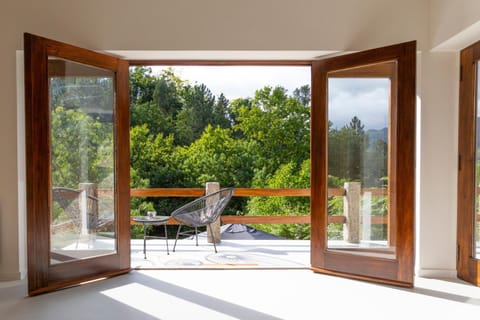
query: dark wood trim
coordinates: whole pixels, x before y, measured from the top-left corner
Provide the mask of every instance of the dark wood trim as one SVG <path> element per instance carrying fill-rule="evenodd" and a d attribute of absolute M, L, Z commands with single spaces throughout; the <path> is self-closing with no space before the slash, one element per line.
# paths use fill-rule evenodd
<path fill-rule="evenodd" d="M 476 151 L 477 112 L 476 99 L 477 95 L 476 88 L 477 79 L 476 62 L 480 60 L 480 42 L 478 42 L 461 51 L 460 55 L 461 75 L 459 91 L 459 103 L 458 162 L 457 211 L 457 274 L 459 278 L 476 285 L 480 285 L 479 276 L 480 261 L 473 256 L 474 252 L 474 234 L 473 232 L 475 224 L 475 199 L 478 188 L 475 181 Z"/>
<path fill-rule="evenodd" d="M 60 59 L 48 59 L 48 76 L 51 77 L 111 77 L 111 72 L 107 70 L 99 68 L 86 68 L 82 66 L 77 63 L 72 63 L 71 61 Z M 68 68 L 68 75 L 65 73 Z"/>
<path fill-rule="evenodd" d="M 28 280 L 29 295 L 33 295 L 92 279 L 129 271 L 130 266 L 130 225 L 129 136 L 129 79 L 128 62 L 81 48 L 29 34 L 25 34 L 25 76 L 26 150 L 27 234 Z M 55 57 L 115 72 L 116 105 L 114 110 L 115 128 L 115 214 L 117 242 L 116 254 L 50 265 L 50 218 L 52 196 L 51 194 L 50 121 L 48 63 L 49 57 Z"/>
<path fill-rule="evenodd" d="M 150 188 L 146 189 L 131 189 L 130 191 L 131 197 L 199 197 L 204 195 L 205 189 L 203 188 Z M 310 196 L 310 189 L 306 188 L 294 189 L 296 188 L 277 189 L 261 188 L 263 189 L 249 188 L 236 188 L 234 192 L 234 196 L 244 197 L 263 196 Z M 373 196 L 379 196 L 388 195 L 389 193 L 388 188 L 365 188 L 361 190 L 361 194 L 369 193 Z M 328 197 L 339 196 L 344 196 L 345 192 L 344 188 L 328 188 Z M 112 194 L 110 190 L 103 190 L 99 189 L 97 194 L 102 195 Z"/>
<path fill-rule="evenodd" d="M 334 276 L 338 276 L 357 280 L 368 281 L 372 281 L 376 283 L 391 285 L 399 286 L 401 287 L 412 288 L 413 284 L 408 282 L 404 282 L 391 280 L 380 278 L 363 276 L 355 274 L 346 273 L 333 271 L 328 269 L 324 269 L 315 267 L 311 267 L 311 270 L 315 272 L 329 275 Z"/>
<path fill-rule="evenodd" d="M 98 52 L 67 44 L 57 41 L 37 36 L 35 36 L 45 43 L 47 51 L 48 56 L 56 57 L 80 63 L 87 65 L 105 69 L 113 71 L 117 69 L 119 61 L 123 61 L 117 58 L 106 55 Z M 110 59 L 106 59 L 107 56 Z"/>
<path fill-rule="evenodd" d="M 47 63 L 46 44 L 41 39 L 26 33 L 24 37 L 25 81 L 25 89 L 26 165 L 26 202 L 27 218 L 28 284 L 29 292 L 48 286 L 48 272 L 50 243 L 48 237 L 50 225 L 49 220 L 44 219 L 45 212 L 50 212 L 49 190 L 50 172 L 48 167 L 50 162 L 49 137 L 49 121 L 38 121 L 42 119 L 49 119 L 48 96 L 48 85 L 41 76 L 47 74 Z"/>
<path fill-rule="evenodd" d="M 393 178 L 389 185 L 391 194 L 393 208 L 389 208 L 392 216 L 395 220 L 393 225 L 396 231 L 395 245 L 398 262 L 397 281 L 413 283 L 414 272 L 415 218 L 415 190 L 416 118 L 416 42 L 410 42 L 397 47 L 398 53 L 398 81 L 396 115 L 394 128 L 396 132 L 391 138 L 395 145 L 395 150 L 391 153 L 393 168 Z"/>
<path fill-rule="evenodd" d="M 311 157 L 311 199 L 310 203 L 311 209 L 311 263 L 312 267 L 321 268 L 325 267 L 323 253 L 327 247 L 327 235 L 326 231 L 327 225 L 328 189 L 327 185 L 328 177 L 328 146 L 327 148 L 328 135 L 327 94 L 326 60 L 315 61 L 312 66 L 311 97 L 311 147 L 310 151 Z"/>
<path fill-rule="evenodd" d="M 334 273 L 339 273 L 376 281 L 381 278 L 390 283 L 406 284 L 410 287 L 413 283 L 414 259 L 414 223 L 415 127 L 415 111 L 416 41 L 325 59 L 314 62 L 312 68 L 311 152 L 311 255 L 312 267 L 318 270 L 327 270 Z M 328 136 L 327 95 L 327 83 L 329 75 L 347 77 L 350 71 L 362 77 L 373 77 L 375 70 L 379 72 L 379 76 L 389 74 L 392 69 L 392 64 L 396 66 L 397 77 L 390 75 L 393 84 L 398 86 L 398 90 L 392 90 L 389 139 L 392 146 L 389 151 L 389 212 L 394 234 L 389 237 L 395 243 L 395 259 L 381 259 L 331 251 L 327 249 L 326 229 L 327 223 L 327 203 L 328 191 L 327 186 L 328 167 L 327 140 Z M 365 71 L 372 66 L 372 72 Z M 378 66 L 384 63 L 385 67 Z"/>
<path fill-rule="evenodd" d="M 130 60 L 128 61 L 131 66 L 312 66 L 312 60 L 163 60 Z"/>
<path fill-rule="evenodd" d="M 115 191 L 115 207 L 117 226 L 117 249 L 119 261 L 115 267 L 119 269 L 126 269 L 130 267 L 130 190 L 130 112 L 129 89 L 129 66 L 128 62 L 122 60 L 118 60 L 116 72 L 116 106 L 114 115 L 115 117 L 115 176 L 116 180 Z"/>
<path fill-rule="evenodd" d="M 222 224 L 292 224 L 290 223 L 299 224 L 310 224 L 310 216 L 230 216 L 226 215 L 221 217 Z M 167 223 L 169 225 L 177 225 L 182 223 L 177 221 L 173 218 L 170 218 Z M 338 223 L 342 223 L 345 221 L 345 217 L 341 216 L 336 216 Z M 141 225 L 141 223 L 138 223 L 133 220 L 134 216 L 130 216 L 130 221 L 131 225 Z"/>
<path fill-rule="evenodd" d="M 234 192 L 234 196 L 243 197 L 261 197 L 270 196 L 268 197 L 275 196 L 293 196 L 310 197 L 310 189 L 304 188 L 306 189 L 274 189 L 270 188 L 270 189 L 264 188 L 266 189 L 244 188 L 235 188 Z"/>
<path fill-rule="evenodd" d="M 243 216 L 225 215 L 220 217 L 223 224 L 311 224 L 310 215 L 296 216 L 276 216 L 272 215 L 260 216 Z M 328 224 L 334 223 L 338 224 L 342 224 L 346 222 L 346 217 L 342 215 L 337 216 L 328 216 L 327 218 Z M 371 220 L 371 224 L 387 224 L 389 220 L 387 216 L 373 216 Z M 167 223 L 169 225 L 176 225 L 181 224 L 173 218 L 170 218 Z M 134 216 L 130 216 L 130 225 L 141 225 L 141 223 L 138 223 L 133 220 Z"/>
<path fill-rule="evenodd" d="M 112 272 L 103 273 L 99 279 L 99 275 L 88 276 L 90 277 L 83 277 L 82 279 L 78 279 L 64 281 L 60 281 L 55 283 L 29 292 L 29 296 L 34 296 L 65 288 L 80 285 L 83 283 L 100 279 L 105 279 L 128 273 L 132 270 L 130 267 L 129 268 Z"/>
<path fill-rule="evenodd" d="M 397 143 L 388 143 L 388 173 L 389 177 L 388 186 L 388 199 L 389 199 L 387 207 L 389 214 L 388 240 L 391 246 L 396 246 L 396 232 L 397 228 L 396 223 L 396 203 L 397 199 L 395 198 L 397 182 L 396 184 L 397 170 L 397 162 L 398 164 L 397 153 L 398 147 Z M 392 73 L 390 77 L 391 82 L 390 85 L 390 102 L 389 109 L 388 132 L 388 137 L 389 141 L 397 141 L 398 117 L 398 77 L 397 62 L 393 65 L 390 65 Z"/>
<path fill-rule="evenodd" d="M 202 197 L 205 193 L 205 188 L 150 188 L 148 189 L 131 189 L 130 192 L 131 197 Z"/>
<path fill-rule="evenodd" d="M 340 70 L 330 73 L 329 74 L 329 78 L 380 78 L 378 77 L 391 79 L 396 78 L 396 61 L 391 61 L 393 62 L 387 63 L 376 64 Z"/>
<path fill-rule="evenodd" d="M 226 215 L 221 217 L 221 222 L 224 224 L 310 224 L 310 216 L 228 216 Z"/>

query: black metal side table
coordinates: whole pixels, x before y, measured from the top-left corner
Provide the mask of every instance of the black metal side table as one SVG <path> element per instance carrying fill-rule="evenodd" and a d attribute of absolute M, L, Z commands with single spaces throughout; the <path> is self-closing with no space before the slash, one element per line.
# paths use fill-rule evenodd
<path fill-rule="evenodd" d="M 166 241 L 167 254 L 169 254 L 168 240 L 167 227 L 167 223 L 170 218 L 170 216 L 152 216 L 154 217 L 146 216 L 134 216 L 133 219 L 135 222 L 144 224 L 143 225 L 144 235 L 144 243 L 143 247 L 144 259 L 146 259 L 146 239 L 149 238 L 154 238 L 165 239 Z M 154 236 L 147 236 L 146 233 L 146 226 L 149 225 L 164 225 L 164 229 L 165 235 L 164 237 Z"/>

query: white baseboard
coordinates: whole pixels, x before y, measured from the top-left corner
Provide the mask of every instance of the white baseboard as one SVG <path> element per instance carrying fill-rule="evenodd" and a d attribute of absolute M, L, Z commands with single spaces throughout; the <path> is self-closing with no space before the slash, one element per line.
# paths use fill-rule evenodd
<path fill-rule="evenodd" d="M 416 276 L 420 277 L 431 278 L 451 278 L 456 279 L 457 277 L 457 270 L 455 269 L 435 269 L 424 268 L 420 269 L 416 269 Z"/>

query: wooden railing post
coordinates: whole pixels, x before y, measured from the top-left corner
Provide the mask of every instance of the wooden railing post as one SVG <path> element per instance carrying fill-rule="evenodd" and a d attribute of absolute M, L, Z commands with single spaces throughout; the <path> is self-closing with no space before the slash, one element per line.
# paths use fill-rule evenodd
<path fill-rule="evenodd" d="M 345 192 L 344 199 L 344 216 L 346 217 L 346 221 L 343 227 L 344 240 L 350 243 L 360 243 L 360 204 L 361 186 L 360 182 L 345 182 L 344 185 Z"/>
<path fill-rule="evenodd" d="M 211 224 L 211 229 L 207 228 L 207 239 L 208 243 L 213 243 L 215 240 L 215 243 L 220 243 L 221 239 L 220 226 L 220 216 L 215 222 Z M 217 182 L 207 182 L 206 185 L 205 195 L 207 195 L 215 192 L 220 190 L 220 184 Z M 218 199 L 212 199 L 212 201 L 216 201 Z"/>

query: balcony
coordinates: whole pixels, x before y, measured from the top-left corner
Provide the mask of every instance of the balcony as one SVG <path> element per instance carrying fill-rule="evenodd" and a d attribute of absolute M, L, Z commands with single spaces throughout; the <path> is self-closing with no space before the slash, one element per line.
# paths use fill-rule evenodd
<path fill-rule="evenodd" d="M 180 240 L 175 253 L 167 255 L 165 240 L 147 240 L 147 259 L 143 259 L 143 240 L 132 239 L 132 268 L 174 268 L 212 268 L 282 268 L 301 269 L 310 267 L 310 240 L 288 240 L 279 238 L 274 240 L 256 240 L 222 239 L 218 254 L 214 254 L 212 245 L 207 243 L 206 234 L 199 238 L 200 246 L 196 248 L 194 240 L 185 239 Z M 288 224 L 293 223 L 310 224 L 310 215 L 294 216 L 278 216 L 274 215 L 256 216 L 238 216 L 222 215 L 221 224 L 240 224 L 244 225 L 257 224 Z M 234 197 L 310 197 L 310 189 L 265 189 L 235 188 Z M 131 197 L 196 197 L 201 196 L 206 192 L 203 188 L 187 189 L 156 188 L 158 189 L 135 189 L 131 191 Z M 347 247 L 349 242 L 359 242 L 355 246 L 371 247 L 386 246 L 387 240 L 371 241 L 357 241 L 360 239 L 351 239 L 353 233 L 359 235 L 360 221 L 356 218 L 357 224 L 348 224 L 350 239 L 339 239 L 330 241 L 332 247 Z M 348 207 L 348 199 L 354 195 L 352 190 L 347 196 L 347 190 L 343 188 L 330 188 L 328 197 L 345 197 L 344 211 L 349 212 L 350 219 L 354 220 L 352 214 L 359 214 L 359 212 L 353 213 Z M 363 189 L 360 193 L 383 198 L 387 193 L 387 189 Z M 331 215 L 327 221 L 331 224 L 344 225 L 348 218 L 344 215 Z M 370 219 L 371 224 L 388 224 L 388 216 L 375 216 Z M 354 196 L 359 200 L 360 194 Z M 170 224 L 176 223 L 172 218 Z M 131 220 L 132 225 L 136 223 Z"/>
<path fill-rule="evenodd" d="M 0 296 L 4 297 L 0 309 L 6 306 L 5 316 L 9 319 L 47 319 L 58 317 L 68 313 L 72 319 L 83 319 L 87 315 L 118 319 L 185 319 L 194 314 L 201 319 L 304 319 L 319 316 L 341 318 L 368 318 L 388 314 L 397 319 L 416 318 L 420 316 L 419 310 L 428 310 L 428 317 L 439 318 L 450 317 L 471 317 L 477 315 L 480 296 L 478 289 L 456 280 L 440 280 L 416 278 L 415 288 L 407 289 L 356 281 L 312 273 L 309 269 L 310 244 L 308 240 L 233 240 L 223 239 L 219 249 L 219 255 L 215 255 L 211 244 L 201 237 L 197 248 L 193 240 L 181 239 L 176 253 L 166 254 L 165 240 L 150 240 L 147 244 L 147 259 L 143 259 L 141 239 L 131 239 L 132 267 L 140 269 L 123 276 L 30 299 L 24 299 L 26 287 L 25 282 L 16 283 L 0 289 Z M 224 222 L 252 222 L 283 223 L 289 220 L 310 222 L 308 217 L 225 217 Z M 98 236 L 88 241 L 80 240 L 77 244 L 79 251 L 83 249 L 99 249 L 112 240 L 107 237 Z M 131 194 L 163 193 L 180 195 L 187 191 L 191 197 L 192 191 L 166 190 L 135 191 Z M 344 224 L 347 218 L 343 216 L 331 216 L 328 222 Z M 248 194 L 280 193 L 276 190 L 249 190 Z M 345 197 L 345 190 L 331 189 L 328 195 Z M 372 223 L 386 223 L 386 217 L 371 219 Z M 335 240 L 332 244 L 347 244 L 346 240 Z M 375 300 L 375 308 L 370 310 L 366 306 L 372 306 L 372 296 Z M 247 190 L 240 189 L 237 194 L 247 195 Z M 362 241 L 365 246 L 375 244 Z M 400 304 L 409 308 L 397 308 Z M 373 190 L 362 190 L 373 194 Z M 307 191 L 300 192 L 307 195 Z"/>
<path fill-rule="evenodd" d="M 200 235 L 199 247 L 195 247 L 195 241 L 187 239 L 179 240 L 176 252 L 167 256 L 165 240 L 147 239 L 147 259 L 143 259 L 143 239 L 131 239 L 132 268 L 308 268 L 310 264 L 310 240 L 290 240 L 279 238 L 272 240 L 254 240 L 222 239 L 219 248 L 219 253 L 215 255 L 211 244 L 207 244 L 206 235 Z M 360 221 L 360 206 L 351 204 L 352 200 L 359 202 L 361 196 L 366 194 L 370 197 L 386 197 L 387 189 L 349 189 L 348 182 L 344 188 L 332 188 L 328 190 L 329 199 L 338 198 L 343 201 L 343 214 L 328 215 L 328 225 L 336 225 L 337 233 L 343 229 L 343 235 L 329 236 L 329 245 L 334 248 L 364 247 L 387 247 L 387 239 L 365 240 L 359 238 L 362 225 L 368 222 L 367 226 L 388 224 L 388 216 L 369 216 L 367 220 Z M 81 259 L 91 253 L 95 255 L 108 254 L 114 247 L 113 240 L 107 236 L 109 228 L 101 208 L 97 209 L 99 218 L 107 232 L 92 235 L 86 230 L 86 236 L 64 241 L 57 240 L 56 235 L 53 242 L 60 245 L 54 253 L 52 258 L 59 257 L 60 261 L 68 261 L 68 255 L 73 259 Z M 222 215 L 221 224 L 239 224 L 243 225 L 260 224 L 310 224 L 310 215 L 292 216 L 265 215 L 261 216 Z M 206 192 L 203 188 L 159 188 L 155 189 L 131 189 L 131 197 L 200 197 Z M 236 188 L 233 197 L 310 197 L 310 189 L 264 189 Z M 92 190 L 90 187 L 87 191 L 91 193 L 87 198 L 95 199 L 97 198 L 108 199 L 111 192 L 102 190 Z M 168 223 L 172 225 L 178 224 L 173 218 Z M 170 252 L 175 239 L 170 239 Z M 58 225 L 51 227 L 55 230 L 60 229 Z M 86 201 L 87 207 L 95 207 Z M 131 216 L 131 225 L 136 224 Z"/>

